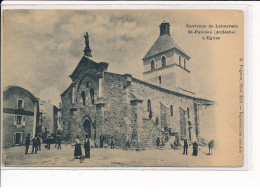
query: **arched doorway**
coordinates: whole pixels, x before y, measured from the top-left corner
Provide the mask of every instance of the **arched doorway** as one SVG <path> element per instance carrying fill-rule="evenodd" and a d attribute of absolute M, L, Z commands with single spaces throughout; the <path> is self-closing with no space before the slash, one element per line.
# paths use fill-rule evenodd
<path fill-rule="evenodd" d="M 85 134 L 89 137 L 87 138 L 91 138 L 91 121 L 88 119 L 86 119 L 83 124 L 85 132 Z"/>

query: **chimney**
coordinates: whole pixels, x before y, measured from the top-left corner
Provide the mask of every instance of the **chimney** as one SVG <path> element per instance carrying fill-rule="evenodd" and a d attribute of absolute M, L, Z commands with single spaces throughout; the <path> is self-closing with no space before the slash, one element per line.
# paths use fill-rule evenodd
<path fill-rule="evenodd" d="M 84 34 L 85 40 L 85 44 L 84 55 L 90 57 L 92 57 L 91 50 L 89 44 L 89 36 L 87 31 L 85 35 Z"/>
<path fill-rule="evenodd" d="M 161 23 L 160 27 L 159 25 L 160 29 L 160 36 L 167 34 L 170 35 L 170 24 L 169 23 L 164 21 L 165 22 Z"/>

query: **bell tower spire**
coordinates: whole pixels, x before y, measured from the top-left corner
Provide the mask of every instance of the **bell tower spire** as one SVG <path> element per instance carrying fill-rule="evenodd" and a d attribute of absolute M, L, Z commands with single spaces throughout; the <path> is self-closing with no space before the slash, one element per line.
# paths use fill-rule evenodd
<path fill-rule="evenodd" d="M 87 31 L 85 35 L 84 34 L 85 40 L 85 44 L 84 55 L 90 57 L 92 57 L 91 51 L 93 50 L 90 49 L 89 42 L 89 36 Z"/>

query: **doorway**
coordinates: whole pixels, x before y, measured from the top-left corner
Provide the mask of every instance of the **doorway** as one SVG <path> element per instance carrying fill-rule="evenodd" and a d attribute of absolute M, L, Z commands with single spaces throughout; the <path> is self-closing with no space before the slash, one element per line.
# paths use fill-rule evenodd
<path fill-rule="evenodd" d="M 14 134 L 14 139 L 15 145 L 21 145 L 22 141 L 22 132 L 17 132 L 15 133 Z"/>
<path fill-rule="evenodd" d="M 89 139 L 90 137 L 91 139 L 91 124 L 90 120 L 86 119 L 83 124 L 85 132 Z"/>

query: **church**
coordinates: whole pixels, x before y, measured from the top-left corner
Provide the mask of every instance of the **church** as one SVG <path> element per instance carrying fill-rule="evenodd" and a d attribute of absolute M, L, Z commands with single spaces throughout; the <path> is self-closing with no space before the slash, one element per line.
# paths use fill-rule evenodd
<path fill-rule="evenodd" d="M 164 21 L 159 27 L 160 31 L 158 38 L 143 58 L 143 80 L 137 79 L 129 74 L 120 74 L 109 72 L 108 69 L 109 64 L 105 62 L 96 62 L 91 59 L 92 56 L 89 44 L 89 36 L 87 32 L 85 35 L 85 46 L 84 54 L 77 66 L 70 76 L 71 80 L 71 84 L 61 95 L 62 106 L 61 107 L 61 114 L 63 123 L 63 132 L 67 141 L 72 141 L 78 135 L 82 139 L 87 135 L 93 140 L 98 140 L 101 134 L 105 136 L 105 140 L 109 141 L 113 137 L 115 140 L 115 145 L 123 149 L 128 141 L 132 148 L 141 149 L 146 149 L 156 147 L 156 137 L 162 137 L 167 130 L 173 136 L 190 141 L 194 141 L 201 137 L 201 121 L 208 118 L 203 118 L 203 112 L 207 111 L 206 107 L 211 107 L 215 103 L 206 99 L 195 97 L 195 93 L 191 91 L 190 68 L 191 64 L 189 55 L 185 53 L 172 37 L 170 33 L 170 24 Z"/>

